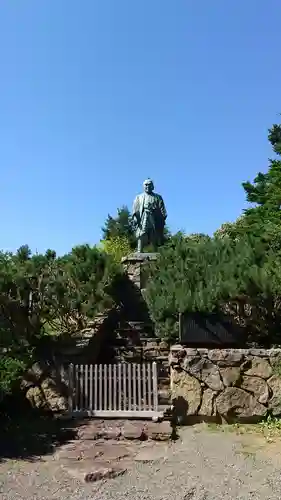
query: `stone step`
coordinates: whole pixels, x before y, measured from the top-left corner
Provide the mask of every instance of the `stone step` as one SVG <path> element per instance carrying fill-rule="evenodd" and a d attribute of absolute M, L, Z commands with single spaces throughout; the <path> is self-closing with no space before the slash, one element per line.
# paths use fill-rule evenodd
<path fill-rule="evenodd" d="M 151 439 L 163 441 L 171 439 L 172 433 L 172 428 L 169 421 L 158 422 L 130 421 L 126 421 L 122 423 L 119 421 L 116 422 L 98 421 L 93 420 L 79 427 L 77 433 L 77 439 L 89 441 L 106 440 L 114 441 L 127 440 L 137 440 L 142 441 Z M 163 404 L 163 409 L 167 409 L 167 406 Z"/>

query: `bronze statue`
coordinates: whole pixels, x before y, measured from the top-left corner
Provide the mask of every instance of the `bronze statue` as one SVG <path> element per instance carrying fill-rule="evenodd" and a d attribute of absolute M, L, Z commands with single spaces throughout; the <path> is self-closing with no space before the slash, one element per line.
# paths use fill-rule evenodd
<path fill-rule="evenodd" d="M 163 199 L 160 195 L 153 192 L 154 188 L 153 180 L 148 179 L 143 182 L 144 192 L 136 196 L 133 206 L 132 215 L 136 222 L 137 227 L 136 236 L 138 241 L 137 252 L 142 253 L 144 246 L 151 244 L 155 251 L 163 243 L 164 237 L 164 230 L 167 213 Z"/>

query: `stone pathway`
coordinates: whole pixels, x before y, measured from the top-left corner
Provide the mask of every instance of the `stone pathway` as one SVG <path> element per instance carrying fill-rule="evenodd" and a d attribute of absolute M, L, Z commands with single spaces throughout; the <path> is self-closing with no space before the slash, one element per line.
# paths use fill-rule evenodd
<path fill-rule="evenodd" d="M 163 446 L 159 446 L 159 442 L 165 442 L 170 441 L 172 432 L 171 426 L 169 422 L 155 423 L 151 422 L 133 421 L 128 422 L 118 421 L 107 421 L 98 420 L 88 422 L 78 428 L 77 435 L 77 439 L 70 442 L 60 447 L 54 455 L 53 460 L 57 462 L 67 471 L 73 476 L 86 482 L 94 482 L 99 480 L 112 478 L 124 474 L 131 465 L 134 460 L 145 462 L 154 460 L 162 457 L 165 449 Z"/>

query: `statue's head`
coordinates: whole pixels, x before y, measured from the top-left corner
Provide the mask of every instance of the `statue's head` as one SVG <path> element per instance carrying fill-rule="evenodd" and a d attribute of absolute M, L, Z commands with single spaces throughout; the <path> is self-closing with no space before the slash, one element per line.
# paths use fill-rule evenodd
<path fill-rule="evenodd" d="M 152 180 L 150 179 L 146 179 L 143 184 L 144 191 L 149 194 L 151 194 L 152 193 L 154 189 L 154 185 Z"/>

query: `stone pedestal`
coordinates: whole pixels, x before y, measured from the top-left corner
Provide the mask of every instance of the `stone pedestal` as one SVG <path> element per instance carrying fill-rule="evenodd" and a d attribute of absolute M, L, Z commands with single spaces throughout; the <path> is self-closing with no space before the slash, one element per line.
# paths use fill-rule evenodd
<path fill-rule="evenodd" d="M 141 342 L 142 338 L 154 337 L 154 326 L 151 321 L 148 309 L 143 292 L 145 291 L 147 279 L 147 265 L 151 262 L 157 260 L 158 254 L 156 253 L 133 253 L 122 258 L 122 263 L 126 276 L 126 281 L 123 287 L 124 297 L 123 304 L 125 305 L 126 313 L 126 328 L 122 325 L 120 325 L 123 332 L 120 337 L 124 337 L 124 332 L 126 336 L 126 329 L 131 331 L 131 336 Z"/>
<path fill-rule="evenodd" d="M 139 289 L 141 290 L 145 289 L 146 283 L 146 267 L 148 263 L 157 260 L 159 254 L 155 253 L 132 253 L 122 259 L 123 267 L 132 283 Z"/>

